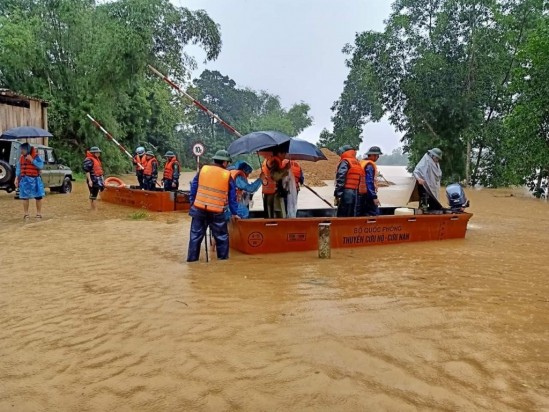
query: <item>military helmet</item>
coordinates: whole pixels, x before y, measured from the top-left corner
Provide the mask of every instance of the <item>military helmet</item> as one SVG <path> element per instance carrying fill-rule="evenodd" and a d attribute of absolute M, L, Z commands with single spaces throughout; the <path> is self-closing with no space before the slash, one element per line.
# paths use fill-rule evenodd
<path fill-rule="evenodd" d="M 213 157 L 213 160 L 227 161 L 230 162 L 231 160 L 230 154 L 225 150 L 218 150 Z"/>
<path fill-rule="evenodd" d="M 89 149 L 90 154 L 91 153 L 100 153 L 102 152 L 99 147 L 95 146 L 94 146 Z"/>
<path fill-rule="evenodd" d="M 434 148 L 428 151 L 428 153 L 432 156 L 436 157 L 440 160 L 442 160 L 442 153 L 441 149 L 437 148 Z"/>
<path fill-rule="evenodd" d="M 146 152 L 145 154 L 149 156 L 153 156 L 154 158 L 154 154 L 153 151 L 146 151 Z"/>
<path fill-rule="evenodd" d="M 139 155 L 143 155 L 145 152 L 145 148 L 141 146 L 140 146 L 136 148 L 136 153 Z"/>
<path fill-rule="evenodd" d="M 175 157 L 175 155 L 173 151 L 167 151 L 164 156 L 165 157 Z"/>
<path fill-rule="evenodd" d="M 371 146 L 366 154 L 367 155 L 381 155 L 383 154 L 381 150 L 378 146 Z"/>
<path fill-rule="evenodd" d="M 345 152 L 349 150 L 353 150 L 353 147 L 349 145 L 343 145 L 337 150 L 337 154 L 340 155 L 341 155 Z"/>

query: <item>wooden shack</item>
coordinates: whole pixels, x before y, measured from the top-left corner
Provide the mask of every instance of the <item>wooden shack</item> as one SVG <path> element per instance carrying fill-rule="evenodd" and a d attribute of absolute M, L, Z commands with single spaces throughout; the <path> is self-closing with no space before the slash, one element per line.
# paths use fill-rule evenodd
<path fill-rule="evenodd" d="M 0 134 L 5 131 L 15 127 L 24 126 L 28 126 L 39 127 L 48 131 L 47 110 L 48 103 L 43 100 L 18 94 L 8 89 L 0 89 Z M 38 138 L 25 139 L 32 144 L 39 144 L 48 145 L 48 137 Z"/>

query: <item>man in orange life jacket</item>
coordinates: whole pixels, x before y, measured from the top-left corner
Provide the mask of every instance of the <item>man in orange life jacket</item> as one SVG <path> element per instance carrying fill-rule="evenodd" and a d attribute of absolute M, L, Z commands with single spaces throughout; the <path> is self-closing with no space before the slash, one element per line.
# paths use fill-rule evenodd
<path fill-rule="evenodd" d="M 164 191 L 177 191 L 179 186 L 180 169 L 180 165 L 173 151 L 167 151 L 165 155 L 167 160 L 164 169 L 163 177 Z"/>
<path fill-rule="evenodd" d="M 225 217 L 224 210 L 227 203 L 233 218 L 238 219 L 238 206 L 236 196 L 236 186 L 227 167 L 231 160 L 229 153 L 224 150 L 219 150 L 213 157 L 214 165 L 204 165 L 191 183 L 191 188 L 189 197 L 191 205 L 190 214 L 192 218 L 188 251 L 187 262 L 193 262 L 199 260 L 201 244 L 206 234 L 207 227 L 209 227 L 216 243 L 216 250 L 218 259 L 229 259 L 229 238 L 227 224 Z"/>
<path fill-rule="evenodd" d="M 36 203 L 36 218 L 41 219 L 41 207 L 42 199 L 45 195 L 45 191 L 43 183 L 40 176 L 40 171 L 44 166 L 44 161 L 38 155 L 35 148 L 28 143 L 24 143 L 20 147 L 21 156 L 16 166 L 16 174 L 15 185 L 19 190 L 19 198 L 23 200 L 24 216 L 24 220 L 29 219 L 29 207 L 30 199 L 35 199 Z"/>
<path fill-rule="evenodd" d="M 99 192 L 104 190 L 104 182 L 102 164 L 100 158 L 101 150 L 95 146 L 89 149 L 86 154 L 86 157 L 83 163 L 83 169 L 86 174 L 86 180 L 90 195 L 89 197 L 91 209 L 95 211 L 97 197 Z"/>
<path fill-rule="evenodd" d="M 362 198 L 362 211 L 361 215 L 370 216 L 376 216 L 380 214 L 380 202 L 377 195 L 378 190 L 377 175 L 377 167 L 376 162 L 382 154 L 381 149 L 376 146 L 372 146 L 365 155 L 365 158 L 360 163 L 365 171 L 366 179 L 367 193 Z"/>
<path fill-rule="evenodd" d="M 284 200 L 285 194 L 283 193 L 282 182 L 283 178 L 288 175 L 289 170 L 291 166 L 289 162 L 284 163 L 286 153 L 278 152 L 273 152 L 273 155 L 269 159 L 265 159 L 262 165 L 262 172 L 264 176 L 262 188 L 265 218 L 285 217 L 285 205 Z"/>
<path fill-rule="evenodd" d="M 358 216 L 360 212 L 359 196 L 366 194 L 365 173 L 359 162 L 356 158 L 356 152 L 350 145 L 345 145 L 337 149 L 341 159 L 337 169 L 334 194 L 335 198 L 335 203 L 338 207 L 337 214 L 338 217 L 351 217 Z"/>
<path fill-rule="evenodd" d="M 145 148 L 141 146 L 136 149 L 136 154 L 133 159 L 133 163 L 135 164 L 136 168 L 136 175 L 140 189 L 144 189 L 143 177 L 143 173 L 146 163 L 146 161 Z"/>
<path fill-rule="evenodd" d="M 146 161 L 145 168 L 143 172 L 144 190 L 154 190 L 156 184 L 158 173 L 158 162 L 153 152 L 148 150 L 146 153 Z"/>

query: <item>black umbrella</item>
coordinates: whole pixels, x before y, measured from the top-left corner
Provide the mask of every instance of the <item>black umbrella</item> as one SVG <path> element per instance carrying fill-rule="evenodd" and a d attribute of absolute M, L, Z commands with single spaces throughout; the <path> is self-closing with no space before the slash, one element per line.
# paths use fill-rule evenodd
<path fill-rule="evenodd" d="M 293 160 L 302 160 L 315 162 L 321 160 L 327 160 L 327 159 L 320 149 L 315 145 L 307 141 L 296 138 L 292 138 L 289 143 L 285 143 L 281 145 L 267 148 L 260 151 L 259 154 L 265 156 L 274 153 L 272 152 L 287 153 L 286 158 Z"/>
<path fill-rule="evenodd" d="M 250 133 L 237 139 L 231 143 L 227 150 L 231 156 L 237 156 L 235 155 L 254 153 L 266 148 L 280 145 L 289 142 L 291 138 L 288 136 L 282 133 L 274 131 L 260 131 Z"/>
<path fill-rule="evenodd" d="M 16 127 L 8 130 L 2 133 L 1 137 L 5 139 L 35 138 L 36 137 L 52 137 L 53 135 L 47 131 L 43 129 L 36 127 L 24 126 Z"/>

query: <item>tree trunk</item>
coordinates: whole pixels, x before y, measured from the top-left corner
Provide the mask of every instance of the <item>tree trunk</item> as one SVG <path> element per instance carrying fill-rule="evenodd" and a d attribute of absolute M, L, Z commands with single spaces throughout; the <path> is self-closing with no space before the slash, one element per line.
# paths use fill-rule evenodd
<path fill-rule="evenodd" d="M 467 140 L 467 147 L 465 171 L 466 177 L 466 186 L 469 186 L 471 181 L 471 177 L 470 168 L 471 163 L 472 151 L 471 139 L 470 136 Z"/>

